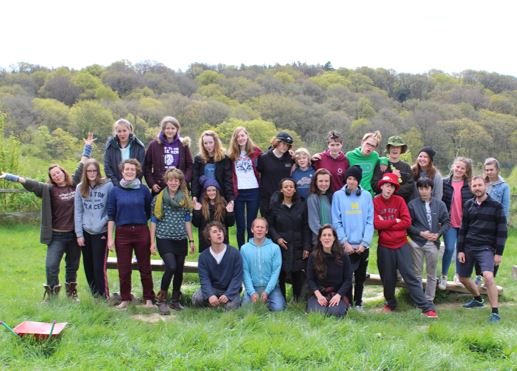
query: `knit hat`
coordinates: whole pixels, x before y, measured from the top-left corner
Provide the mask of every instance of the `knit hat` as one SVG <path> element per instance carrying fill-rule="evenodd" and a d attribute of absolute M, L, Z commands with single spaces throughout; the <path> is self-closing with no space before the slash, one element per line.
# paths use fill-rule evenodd
<path fill-rule="evenodd" d="M 199 178 L 199 183 L 202 185 L 204 192 L 208 187 L 213 186 L 219 190 L 220 192 L 221 190 L 221 188 L 219 184 L 215 178 L 208 178 L 208 177 L 204 175 Z"/>
<path fill-rule="evenodd" d="M 404 140 L 399 136 L 392 136 L 388 138 L 388 142 L 386 146 L 386 152 L 390 153 L 389 152 L 390 146 L 401 147 L 401 154 L 405 153 L 406 152 L 408 147 L 407 144 L 405 144 Z"/>
<path fill-rule="evenodd" d="M 284 131 L 280 132 L 276 135 L 276 138 L 283 142 L 288 143 L 286 144 L 292 145 L 294 141 L 293 140 L 292 136 L 286 132 L 282 132 Z"/>
<path fill-rule="evenodd" d="M 432 148 L 433 147 L 428 146 L 424 146 L 419 152 L 419 153 L 424 152 L 430 157 L 431 161 L 433 161 L 433 159 L 436 153 Z"/>
<path fill-rule="evenodd" d="M 379 182 L 378 185 L 378 186 L 380 189 L 383 184 L 388 183 L 393 184 L 395 187 L 395 191 L 399 191 L 398 190 L 400 187 L 400 185 L 398 181 L 398 177 L 395 174 L 391 173 L 385 173 Z"/>
<path fill-rule="evenodd" d="M 348 177 L 352 176 L 353 177 L 357 180 L 358 183 L 360 183 L 362 178 L 362 169 L 360 166 L 356 165 L 355 165 L 348 168 L 345 173 L 345 180 L 349 178 Z"/>

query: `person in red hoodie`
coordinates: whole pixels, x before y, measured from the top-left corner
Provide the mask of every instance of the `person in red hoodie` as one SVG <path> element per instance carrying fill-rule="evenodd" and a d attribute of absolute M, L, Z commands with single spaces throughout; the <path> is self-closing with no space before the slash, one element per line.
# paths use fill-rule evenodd
<path fill-rule="evenodd" d="M 341 135 L 335 131 L 331 130 L 327 135 L 328 149 L 325 151 L 313 156 L 312 161 L 312 166 L 316 169 L 324 168 L 330 171 L 332 179 L 331 186 L 332 184 L 332 192 L 335 192 L 341 189 L 346 184 L 345 173 L 349 166 L 349 162 L 342 150 L 343 146 L 343 139 Z"/>
<path fill-rule="evenodd" d="M 438 318 L 434 305 L 431 301 L 427 300 L 414 272 L 410 247 L 407 240 L 407 230 L 411 225 L 410 214 L 403 198 L 394 194 L 400 186 L 396 175 L 392 173 L 386 173 L 380 180 L 378 185 L 382 193 L 374 198 L 374 227 L 378 230 L 379 240 L 378 238 L 377 260 L 378 268 L 383 285 L 385 301 L 383 312 L 387 313 L 392 312 L 396 307 L 395 287 L 397 282 L 397 269 L 402 276 L 411 298 L 422 311 L 422 315 L 428 318 Z"/>

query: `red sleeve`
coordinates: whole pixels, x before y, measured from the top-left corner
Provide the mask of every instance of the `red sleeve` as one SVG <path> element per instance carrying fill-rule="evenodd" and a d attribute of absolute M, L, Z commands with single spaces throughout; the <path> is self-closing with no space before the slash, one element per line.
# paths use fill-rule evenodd
<path fill-rule="evenodd" d="M 411 219 L 409 211 L 407 206 L 404 200 L 399 196 L 397 196 L 398 204 L 398 208 L 400 215 L 399 214 L 399 219 L 401 219 L 401 222 L 396 224 L 393 228 L 395 230 L 403 230 L 408 229 L 411 225 Z"/>
<path fill-rule="evenodd" d="M 394 220 L 382 220 L 379 218 L 380 214 L 379 215 L 378 211 L 381 206 L 379 206 L 378 201 L 377 203 L 375 197 L 374 200 L 374 228 L 378 230 L 381 230 L 391 228 L 397 222 Z"/>

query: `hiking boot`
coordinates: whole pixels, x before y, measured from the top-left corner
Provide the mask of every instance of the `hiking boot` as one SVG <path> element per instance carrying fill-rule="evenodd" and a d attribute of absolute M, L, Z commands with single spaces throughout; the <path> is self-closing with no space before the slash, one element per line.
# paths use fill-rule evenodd
<path fill-rule="evenodd" d="M 488 320 L 489 323 L 499 323 L 501 319 L 500 315 L 497 313 L 491 313 Z"/>
<path fill-rule="evenodd" d="M 170 311 L 167 304 L 167 291 L 163 290 L 160 290 L 156 296 L 157 304 L 159 311 L 160 315 L 170 315 Z"/>
<path fill-rule="evenodd" d="M 439 277 L 438 284 L 438 288 L 441 290 L 446 290 L 447 288 L 447 276 L 443 275 Z"/>
<path fill-rule="evenodd" d="M 484 300 L 479 301 L 473 298 L 468 302 L 464 304 L 463 303 L 463 307 L 469 309 L 476 308 L 480 308 L 484 306 Z"/>
<path fill-rule="evenodd" d="M 173 309 L 179 311 L 184 309 L 184 307 L 181 303 L 180 300 L 181 296 L 181 292 L 179 291 L 173 291 L 172 296 L 172 298 L 170 306 Z"/>
<path fill-rule="evenodd" d="M 52 287 L 49 285 L 45 284 L 43 285 L 45 292 L 44 290 L 43 299 L 45 301 L 49 301 L 54 299 L 57 298 L 58 295 L 61 287 L 59 284 Z"/>
<path fill-rule="evenodd" d="M 66 292 L 66 296 L 71 299 L 75 301 L 79 301 L 77 290 L 77 284 L 76 282 L 73 282 L 69 283 L 65 283 Z"/>
<path fill-rule="evenodd" d="M 429 311 L 422 312 L 421 315 L 426 317 L 427 318 L 434 319 L 438 319 L 438 316 L 435 310 L 427 310 Z"/>

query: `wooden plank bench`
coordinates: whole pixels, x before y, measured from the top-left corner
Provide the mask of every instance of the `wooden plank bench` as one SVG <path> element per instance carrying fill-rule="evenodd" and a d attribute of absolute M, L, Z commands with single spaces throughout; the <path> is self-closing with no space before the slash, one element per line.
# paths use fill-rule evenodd
<path fill-rule="evenodd" d="M 448 281 L 446 291 L 454 292 L 459 293 L 468 293 L 467 289 L 462 285 L 456 283 L 452 281 Z M 185 262 L 184 271 L 186 273 L 198 273 L 198 262 L 187 261 Z M 151 259 L 151 266 L 153 271 L 164 271 L 165 269 L 163 261 L 160 259 Z M 376 274 L 370 274 L 365 283 L 369 285 L 382 285 L 380 275 Z M 108 257 L 107 264 L 107 269 L 117 269 L 117 257 Z M 132 259 L 132 270 L 138 270 L 136 259 Z M 402 281 L 397 281 L 397 287 L 406 287 L 405 283 Z M 482 294 L 486 294 L 486 288 L 480 286 L 480 290 Z M 498 291 L 500 295 L 503 291 L 503 288 L 498 285 Z M 426 279 L 423 279 L 424 288 L 426 283 Z"/>

